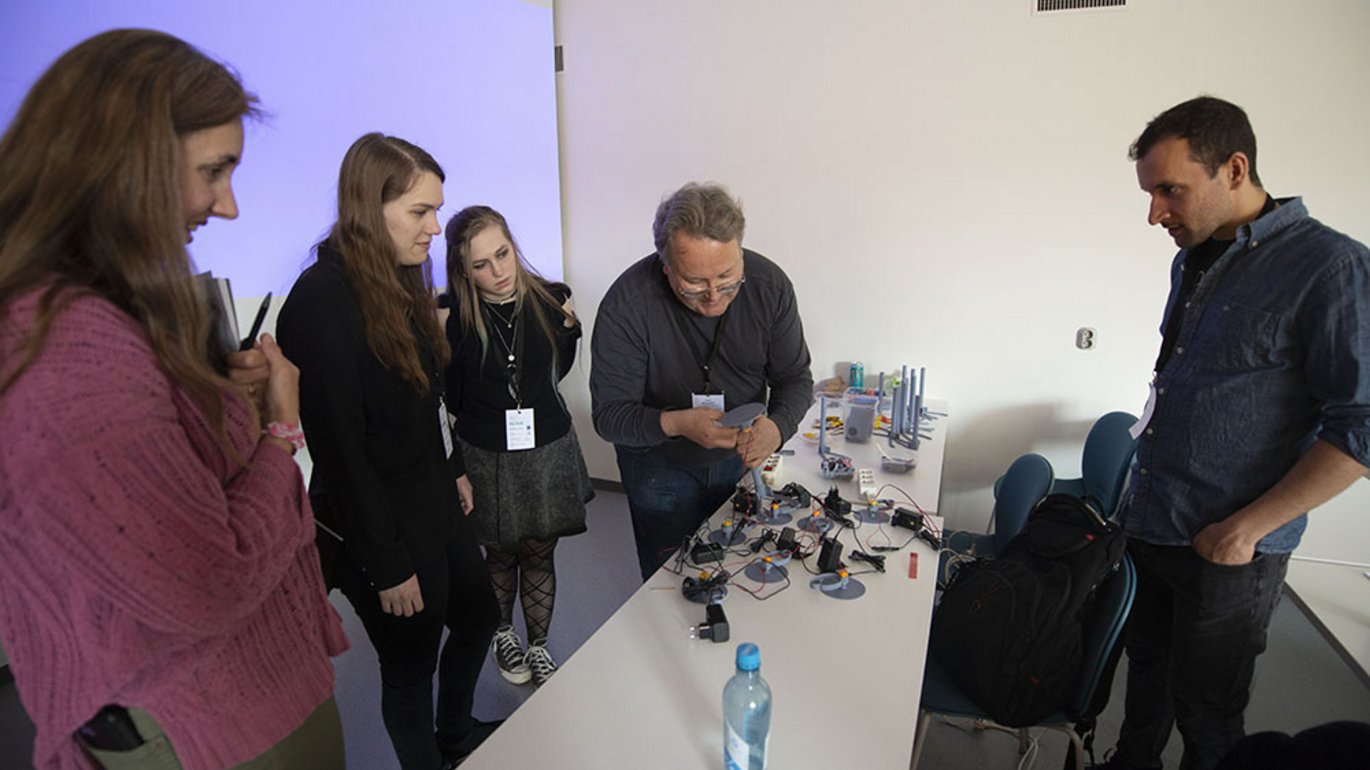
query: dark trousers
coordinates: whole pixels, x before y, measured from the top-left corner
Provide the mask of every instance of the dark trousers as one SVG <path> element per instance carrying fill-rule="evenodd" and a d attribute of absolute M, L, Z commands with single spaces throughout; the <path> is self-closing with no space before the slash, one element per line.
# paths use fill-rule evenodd
<path fill-rule="evenodd" d="M 1250 564 L 1234 566 L 1207 563 L 1189 546 L 1158 546 L 1129 539 L 1128 548 L 1138 571 L 1138 587 L 1125 638 L 1129 665 L 1124 720 L 1117 746 L 1116 760 L 1129 767 L 1161 767 L 1160 755 L 1176 725 L 1184 742 L 1182 770 L 1210 770 L 1244 735 L 1244 711 L 1248 701 L 1256 657 L 1266 648 L 1266 632 L 1281 591 L 1289 554 L 1258 554 Z"/>
<path fill-rule="evenodd" d="M 615 447 L 624 490 L 628 500 L 641 572 L 644 581 L 664 564 L 669 555 L 711 515 L 732 496 L 743 471 L 742 459 L 735 454 L 711 464 L 689 466 L 673 463 L 654 452 Z"/>
<path fill-rule="evenodd" d="M 468 528 L 447 549 L 444 557 L 416 568 L 425 610 L 407 618 L 381 612 L 378 590 L 370 586 L 360 569 L 344 555 L 338 570 L 339 587 L 352 604 L 380 658 L 382 686 L 382 717 L 403 770 L 435 770 L 443 763 L 443 750 L 456 746 L 473 728 L 472 708 L 475 687 L 500 615 L 482 554 Z M 439 681 L 436 720 L 434 714 L 432 688 L 435 670 Z M 450 633 L 439 651 L 444 627 Z"/>

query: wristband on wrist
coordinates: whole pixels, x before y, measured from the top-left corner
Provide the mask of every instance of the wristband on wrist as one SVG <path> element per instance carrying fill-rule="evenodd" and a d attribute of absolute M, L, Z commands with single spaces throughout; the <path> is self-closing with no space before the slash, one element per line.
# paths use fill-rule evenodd
<path fill-rule="evenodd" d="M 273 421 L 268 423 L 263 432 L 268 436 L 289 442 L 292 447 L 292 453 L 305 447 L 305 437 L 303 431 L 297 423 L 290 423 Z"/>

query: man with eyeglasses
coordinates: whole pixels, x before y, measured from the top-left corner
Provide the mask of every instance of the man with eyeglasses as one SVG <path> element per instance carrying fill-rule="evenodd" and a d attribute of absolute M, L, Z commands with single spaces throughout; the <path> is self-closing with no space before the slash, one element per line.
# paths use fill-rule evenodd
<path fill-rule="evenodd" d="M 740 205 L 721 186 L 690 183 L 666 198 L 657 209 L 653 229 L 656 251 L 630 266 L 613 284 L 599 306 L 592 341 L 591 393 L 595 428 L 601 437 L 615 444 L 622 482 L 628 499 L 642 576 L 645 581 L 733 492 L 745 469 L 759 465 L 792 435 L 813 400 L 810 360 L 792 284 L 783 271 L 766 257 L 741 247 L 745 221 Z M 722 427 L 717 422 L 726 410 L 752 402 L 766 403 L 767 411 L 748 431 Z"/>

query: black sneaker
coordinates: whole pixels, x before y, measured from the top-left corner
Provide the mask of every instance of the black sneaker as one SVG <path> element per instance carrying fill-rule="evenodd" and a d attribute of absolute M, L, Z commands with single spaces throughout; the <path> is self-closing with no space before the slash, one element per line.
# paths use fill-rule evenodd
<path fill-rule="evenodd" d="M 526 661 L 521 642 L 517 634 L 511 626 L 501 626 L 495 633 L 491 643 L 491 651 L 501 675 L 505 680 L 515 684 L 526 684 L 532 677 L 532 673 Z"/>
<path fill-rule="evenodd" d="M 558 667 L 544 643 L 534 642 L 527 649 L 525 656 L 535 686 L 539 687 L 546 683 L 556 671 Z"/>

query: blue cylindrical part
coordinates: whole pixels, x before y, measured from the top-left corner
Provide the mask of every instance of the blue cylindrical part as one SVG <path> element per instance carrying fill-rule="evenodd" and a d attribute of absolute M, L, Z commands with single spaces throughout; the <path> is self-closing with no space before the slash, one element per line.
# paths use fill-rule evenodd
<path fill-rule="evenodd" d="M 849 386 L 852 388 L 863 388 L 864 372 L 863 364 L 860 362 L 854 362 L 850 364 L 849 373 Z"/>

